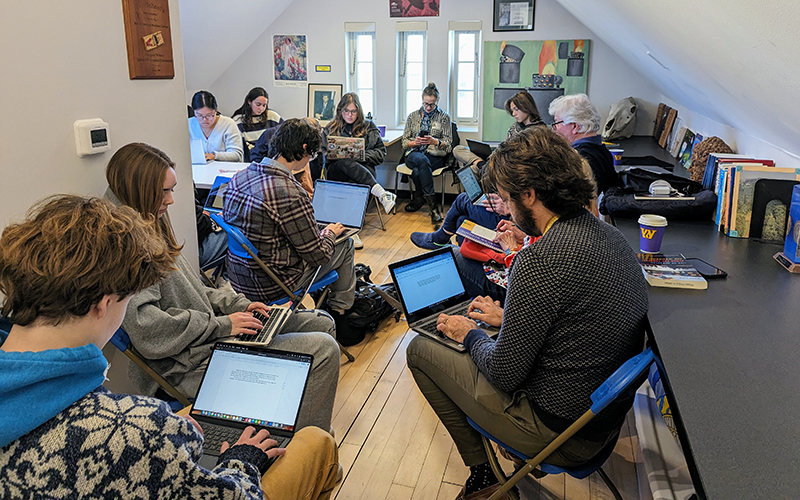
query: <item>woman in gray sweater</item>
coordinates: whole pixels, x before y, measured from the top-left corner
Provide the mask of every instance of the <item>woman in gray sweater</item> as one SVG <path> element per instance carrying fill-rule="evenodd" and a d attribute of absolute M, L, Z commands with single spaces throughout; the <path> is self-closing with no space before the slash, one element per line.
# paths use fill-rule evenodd
<path fill-rule="evenodd" d="M 201 281 L 196 269 L 182 256 L 169 219 L 168 208 L 173 202 L 173 192 L 177 182 L 173 162 L 161 151 L 147 144 L 133 143 L 123 147 L 114 154 L 105 170 L 109 187 L 104 196 L 117 205 L 128 205 L 152 220 L 176 257 L 176 268 L 166 279 L 134 295 L 128 306 L 122 326 L 131 338 L 131 342 L 152 368 L 188 397 L 195 395 L 204 372 L 214 343 L 241 333 L 254 333 L 262 324 L 253 316 L 252 311 L 266 312 L 268 308 L 264 303 L 250 301 L 242 294 L 207 287 Z M 314 363 L 298 421 L 298 428 L 313 424 L 325 430 L 329 429 L 339 370 L 339 349 L 334 339 L 335 327 L 332 319 L 326 312 L 314 310 L 298 310 L 291 317 L 281 332 L 269 346 L 274 348 L 314 355 Z M 133 363 L 129 368 L 129 375 L 146 395 L 155 395 L 158 385 Z"/>

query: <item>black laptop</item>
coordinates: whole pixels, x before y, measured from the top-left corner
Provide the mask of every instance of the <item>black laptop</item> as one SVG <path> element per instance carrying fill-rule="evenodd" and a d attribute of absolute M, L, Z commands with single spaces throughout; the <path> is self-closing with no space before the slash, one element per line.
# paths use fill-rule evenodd
<path fill-rule="evenodd" d="M 482 142 L 467 139 L 467 143 L 469 148 L 472 153 L 478 156 L 483 160 L 487 160 L 492 153 L 492 149 L 490 145 Z"/>

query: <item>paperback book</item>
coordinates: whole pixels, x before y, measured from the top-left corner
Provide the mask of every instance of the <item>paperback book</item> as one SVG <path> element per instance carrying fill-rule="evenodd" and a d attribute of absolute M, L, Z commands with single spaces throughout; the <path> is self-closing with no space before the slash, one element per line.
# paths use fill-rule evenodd
<path fill-rule="evenodd" d="M 501 253 L 503 253 L 502 247 L 497 243 L 493 241 L 497 235 L 496 231 L 487 228 L 479 225 L 472 221 L 465 220 L 457 230 L 456 234 L 482 245 Z"/>
<path fill-rule="evenodd" d="M 656 287 L 695 289 L 707 289 L 707 282 L 694 267 L 687 263 L 682 255 L 672 255 L 639 253 L 637 255 L 645 277 L 650 285 Z"/>

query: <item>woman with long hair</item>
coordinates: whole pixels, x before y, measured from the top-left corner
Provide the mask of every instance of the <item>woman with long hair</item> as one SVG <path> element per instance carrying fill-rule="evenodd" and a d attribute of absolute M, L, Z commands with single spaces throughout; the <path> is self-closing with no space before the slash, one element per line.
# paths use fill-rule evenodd
<path fill-rule="evenodd" d="M 269 96 L 265 89 L 261 87 L 255 87 L 249 91 L 244 100 L 243 104 L 232 114 L 232 118 L 237 125 L 240 131 L 248 145 L 254 144 L 265 129 L 275 127 L 284 121 L 280 115 L 273 110 L 269 109 Z"/>
<path fill-rule="evenodd" d="M 542 126 L 546 125 L 542 120 L 534 99 L 528 91 L 522 91 L 509 98 L 505 103 L 505 108 L 508 114 L 515 118 L 515 123 L 509 128 L 506 139 L 507 140 L 513 137 L 529 127 Z"/>
<path fill-rule="evenodd" d="M 217 100 L 209 91 L 198 91 L 193 96 L 191 106 L 194 112 L 194 117 L 189 118 L 189 128 L 191 140 L 201 140 L 207 162 L 214 160 L 233 162 L 240 162 L 244 161 L 242 138 L 237 125 L 232 119 L 219 114 L 217 110 Z"/>
<path fill-rule="evenodd" d="M 269 307 L 259 302 L 251 302 L 244 295 L 204 286 L 196 270 L 180 252 L 182 247 L 176 241 L 167 210 L 174 202 L 173 193 L 177 184 L 174 164 L 166 154 L 154 147 L 143 143 L 133 143 L 124 146 L 113 155 L 106 169 L 106 176 L 109 186 L 104 196 L 114 204 L 130 206 L 157 226 L 175 259 L 176 269 L 160 282 L 136 294 L 129 303 L 122 325 L 135 347 L 153 369 L 185 395 L 195 395 L 203 376 L 213 344 L 240 334 L 258 333 L 263 325 L 253 314 L 254 310 L 268 315 Z M 280 334 L 269 345 L 274 348 L 314 354 L 314 364 L 307 394 L 300 411 L 299 426 L 315 425 L 323 429 L 329 428 L 338 372 L 339 348 L 332 336 L 335 332 L 333 321 L 327 313 L 314 310 L 294 311 Z M 132 363 L 128 375 L 146 395 L 156 395 L 158 384 Z"/>

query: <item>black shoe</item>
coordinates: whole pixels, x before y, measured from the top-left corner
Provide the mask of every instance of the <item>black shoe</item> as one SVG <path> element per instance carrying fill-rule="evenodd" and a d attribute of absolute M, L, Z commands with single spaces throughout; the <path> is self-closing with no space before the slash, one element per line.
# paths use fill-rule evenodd
<path fill-rule="evenodd" d="M 406 204 L 404 210 L 407 212 L 415 212 L 419 210 L 425 203 L 424 199 L 420 197 L 415 197 Z"/>
<path fill-rule="evenodd" d="M 443 217 L 438 206 L 435 201 L 433 195 L 425 195 L 424 199 L 429 208 L 430 212 L 431 222 L 434 225 L 442 223 Z"/>
<path fill-rule="evenodd" d="M 334 320 L 336 328 L 336 338 L 343 346 L 347 347 L 355 345 L 364 340 L 365 336 L 365 331 L 358 329 L 353 329 L 349 324 L 344 314 L 340 314 L 331 310 L 329 313 Z"/>

